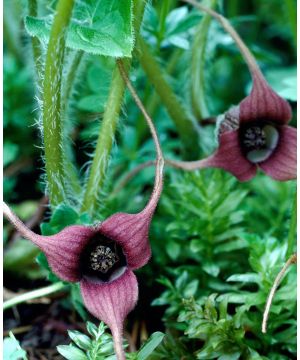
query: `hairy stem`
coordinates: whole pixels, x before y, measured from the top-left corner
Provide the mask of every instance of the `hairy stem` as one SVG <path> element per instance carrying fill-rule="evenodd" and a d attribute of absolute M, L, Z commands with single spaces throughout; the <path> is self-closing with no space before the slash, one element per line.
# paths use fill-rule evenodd
<path fill-rule="evenodd" d="M 39 38 L 37 37 L 32 36 L 31 39 L 33 54 L 34 61 L 36 70 L 36 76 L 37 82 L 39 86 L 41 85 L 42 65 L 42 60 L 41 62 L 42 54 Z M 38 16 L 38 7 L 37 0 L 28 0 L 28 4 L 29 16 L 36 17 Z"/>
<path fill-rule="evenodd" d="M 77 51 L 74 57 L 69 70 L 67 74 L 64 88 L 62 106 L 65 116 L 67 116 L 67 112 L 70 99 L 73 88 L 74 90 L 74 85 L 79 66 L 80 66 L 84 53 L 83 51 Z M 65 161 L 66 173 L 68 173 L 69 182 L 72 194 L 80 194 L 82 190 L 78 175 L 78 172 L 74 163 L 73 152 L 70 141 L 66 141 L 64 146 L 65 150 Z M 71 130 L 71 126 L 65 126 L 66 139 L 69 134 Z"/>
<path fill-rule="evenodd" d="M 140 62 L 150 81 L 166 107 L 171 118 L 174 122 L 177 129 L 184 148 L 186 157 L 193 159 L 199 156 L 199 152 L 198 133 L 196 125 L 193 120 L 193 119 L 165 79 L 159 65 L 154 57 L 151 53 L 147 45 L 141 37 L 138 37 L 138 49 L 137 54 L 139 58 Z"/>
<path fill-rule="evenodd" d="M 93 160 L 90 170 L 82 206 L 82 211 L 86 211 L 93 215 L 97 207 L 98 198 L 103 186 L 110 156 L 119 118 L 120 111 L 123 99 L 125 87 L 123 80 L 121 77 L 117 65 L 114 70 L 108 98 L 98 138 Z M 129 61 L 127 61 L 127 70 L 129 67 Z"/>
<path fill-rule="evenodd" d="M 86 211 L 93 215 L 97 208 L 98 199 L 102 189 L 105 180 L 105 176 L 109 161 L 113 143 L 118 122 L 125 89 L 125 85 L 120 73 L 117 64 L 114 70 L 110 87 L 109 94 L 104 113 L 95 151 L 91 167 L 90 168 L 86 187 L 83 199 L 81 211 Z M 143 0 L 134 1 L 133 15 L 135 35 L 139 33 L 140 26 L 143 16 L 145 4 Z M 132 62 L 128 59 L 125 63 L 126 71 L 128 71 Z"/>
<path fill-rule="evenodd" d="M 75 80 L 76 79 L 77 71 L 79 67 L 84 54 L 85 53 L 81 50 L 80 50 L 76 52 L 76 53 L 71 64 L 69 71 L 66 78 L 64 93 L 64 96 L 62 104 L 65 109 L 67 108 L 71 93 L 73 89 Z"/>
<path fill-rule="evenodd" d="M 48 184 L 48 188 L 50 203 L 54 206 L 65 200 L 65 180 L 63 154 L 63 131 L 61 121 L 62 116 L 61 99 L 61 90 L 62 76 L 65 48 L 65 40 L 67 27 L 71 18 L 74 0 L 59 0 L 57 6 L 53 24 L 51 30 L 46 57 L 43 94 L 44 94 L 43 103 L 43 130 L 45 153 L 45 162 Z"/>
<path fill-rule="evenodd" d="M 274 297 L 277 289 L 283 278 L 286 273 L 287 270 L 291 264 L 295 264 L 297 262 L 297 258 L 296 254 L 293 254 L 288 260 L 285 264 L 281 271 L 278 274 L 274 282 L 269 294 L 266 304 L 263 316 L 262 327 L 262 332 L 265 333 L 267 332 L 267 323 L 272 303 Z"/>
<path fill-rule="evenodd" d="M 4 302 L 3 305 L 3 310 L 6 310 L 12 307 L 25 302 L 42 297 L 55 293 L 62 290 L 68 285 L 62 282 L 58 282 L 43 288 L 31 291 L 15 297 Z"/>
<path fill-rule="evenodd" d="M 287 243 L 288 243 L 287 252 L 287 256 L 290 256 L 294 251 L 294 249 L 296 245 L 296 241 L 297 221 L 297 194 L 296 192 L 295 197 L 292 206 L 291 214 L 290 225 L 288 234 L 288 238 Z"/>
<path fill-rule="evenodd" d="M 198 26 L 192 48 L 191 65 L 191 99 L 192 107 L 195 117 L 199 120 L 205 118 L 209 116 L 209 110 L 208 110 L 205 98 L 205 59 L 207 38 L 210 25 L 211 21 L 211 15 L 206 14 L 203 18 L 199 26 Z M 213 8 L 217 5 L 217 0 L 210 0 L 210 7 Z"/>

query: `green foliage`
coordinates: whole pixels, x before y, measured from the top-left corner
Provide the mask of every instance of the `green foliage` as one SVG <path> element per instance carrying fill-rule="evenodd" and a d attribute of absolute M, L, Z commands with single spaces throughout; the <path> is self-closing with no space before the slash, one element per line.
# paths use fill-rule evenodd
<path fill-rule="evenodd" d="M 66 359 L 73 360 L 102 360 L 115 359 L 113 347 L 113 343 L 111 335 L 107 334 L 105 331 L 107 327 L 101 322 L 98 328 L 91 322 L 87 322 L 86 326 L 89 336 L 82 333 L 78 331 L 73 330 L 69 330 L 68 333 L 72 341 L 69 345 L 61 345 L 57 347 L 58 352 Z"/>
<path fill-rule="evenodd" d="M 159 233 L 165 240 L 164 244 L 165 248 L 164 255 L 154 256 L 155 261 L 166 262 L 166 272 L 170 275 L 162 277 L 159 281 L 166 289 L 151 305 L 165 306 L 164 321 L 173 332 L 165 344 L 155 352 L 164 358 L 173 351 L 168 349 L 168 343 L 173 342 L 179 354 L 188 358 L 192 348 L 198 359 L 277 359 L 280 354 L 284 360 L 296 352 L 295 344 L 292 340 L 296 335 L 296 321 L 295 317 L 296 301 L 296 268 L 291 268 L 277 292 L 272 305 L 267 336 L 261 333 L 262 315 L 267 297 L 276 276 L 287 259 L 287 243 L 274 237 L 274 234 L 283 234 L 282 225 L 289 222 L 289 207 L 288 200 L 294 184 L 283 184 L 261 177 L 249 184 L 240 184 L 216 170 L 173 177 L 172 182 L 167 186 L 160 210 L 160 216 L 168 219 L 168 225 L 162 224 Z M 242 208 L 252 209 L 252 219 L 245 222 L 245 212 Z M 271 213 L 280 214 L 280 222 L 270 217 Z M 207 268 L 207 258 L 211 256 L 212 267 Z M 266 235 L 262 237 L 254 233 L 259 230 Z M 269 203 L 259 201 L 264 197 L 270 199 Z M 183 338 L 184 333 L 189 336 L 190 342 Z M 246 187 L 250 195 L 245 199 Z M 266 214 L 262 216 L 262 206 Z M 200 343 L 191 339 L 201 339 Z"/>
<path fill-rule="evenodd" d="M 167 167 L 163 194 L 151 227 L 150 238 L 153 256 L 149 264 L 138 272 L 140 291 L 139 307 L 153 303 L 152 311 L 136 312 L 128 319 L 127 329 L 133 332 L 135 322 L 145 325 L 146 329 L 164 329 L 165 335 L 159 332 L 153 333 L 137 352 L 125 354 L 130 360 L 191 360 L 198 359 L 288 360 L 296 357 L 296 269 L 292 265 L 276 293 L 271 309 L 267 334 L 261 334 L 262 315 L 267 297 L 276 275 L 287 259 L 287 240 L 290 224 L 291 203 L 295 190 L 295 182 L 277 182 L 260 173 L 251 182 L 241 183 L 218 169 L 185 174 Z M 107 108 L 107 99 L 116 57 L 133 57 L 131 77 L 145 106 L 155 123 L 166 158 L 182 158 L 180 137 L 160 98 L 152 87 L 133 50 L 134 36 L 131 4 L 138 4 L 144 1 L 89 0 L 76 2 L 68 34 L 63 75 L 63 90 L 70 86 L 71 101 L 65 99 L 68 106 L 62 118 L 65 127 L 66 139 L 70 137 L 76 150 L 74 157 L 82 178 L 91 161 L 101 126 L 102 115 Z M 207 105 L 205 117 L 212 117 L 239 103 L 251 88 L 250 75 L 235 44 L 214 19 L 205 28 L 207 42 L 198 46 L 195 39 L 199 25 L 205 18 L 201 12 L 170 0 L 147 2 L 141 33 L 164 73 L 170 87 L 187 109 L 201 124 L 201 116 L 195 115 L 191 94 L 191 88 L 198 70 L 203 74 L 201 86 L 194 93 L 196 103 Z M 4 164 L 5 168 L 4 197 L 8 201 L 22 204 L 14 209 L 26 222 L 33 215 L 42 192 L 35 184 L 41 173 L 40 150 L 34 145 L 39 144 L 33 124 L 39 116 L 35 110 L 33 62 L 30 58 L 30 42 L 20 18 L 25 14 L 18 1 L 7 2 L 4 9 L 14 16 L 4 18 Z M 47 212 L 41 228 L 43 235 L 51 235 L 72 224 L 91 224 L 119 211 L 136 212 L 142 209 L 152 191 L 154 167 L 146 168 L 127 181 L 126 175 L 144 162 L 155 158 L 153 143 L 142 116 L 127 91 L 122 107 L 121 120 L 105 180 L 103 199 L 94 218 L 79 212 L 75 205 L 81 202 L 81 189 L 71 194 L 71 206 L 59 205 L 51 215 Z M 216 9 L 226 15 L 254 54 L 272 87 L 282 96 L 290 101 L 294 112 L 296 99 L 295 46 L 295 0 L 245 1 L 216 1 Z M 12 240 L 11 227 L 4 225 L 5 245 L 4 269 L 11 277 L 23 276 L 32 280 L 46 275 L 54 283 L 59 280 L 50 270 L 44 255 L 38 254 L 39 270 L 34 262 L 38 250 L 23 239 Z M 99 327 L 87 322 L 87 333 L 70 330 L 71 344 L 58 346 L 59 353 L 66 359 L 115 359 L 112 339 L 101 322 Z M 26 30 L 43 42 L 40 61 L 43 68 L 44 47 L 48 42 L 56 1 L 39 1 L 39 18 L 25 17 Z M 64 309 L 74 308 L 84 322 L 88 319 L 78 284 L 71 284 L 68 295 L 60 301 Z M 211 153 L 215 147 L 213 126 L 200 126 L 199 133 L 201 151 L 199 159 Z M 7 359 L 27 358 L 25 353 L 11 334 L 3 343 Z M 72 57 L 77 50 L 85 52 L 80 71 L 76 68 L 73 82 L 66 83 Z"/>
<path fill-rule="evenodd" d="M 102 321 L 98 327 L 98 329 L 92 322 L 87 322 L 86 325 L 87 331 L 89 335 L 84 334 L 76 330 L 69 330 L 68 333 L 72 341 L 69 345 L 61 345 L 57 347 L 58 352 L 66 359 L 73 360 L 115 360 L 112 336 L 106 333 L 107 328 Z M 153 352 L 162 341 L 164 337 L 164 334 L 160 332 L 154 332 L 143 345 L 138 352 L 135 352 L 126 354 L 126 358 L 129 360 L 146 360 Z"/>
<path fill-rule="evenodd" d="M 220 360 L 233 359 L 263 359 L 255 351 L 242 342 L 246 332 L 240 322 L 240 314 L 238 313 L 231 317 L 227 312 L 227 304 L 226 300 L 217 305 L 215 301 L 217 294 L 211 294 L 205 301 L 204 305 L 202 306 L 195 302 L 193 299 L 185 301 L 185 309 L 180 315 L 178 320 L 186 323 L 187 327 L 185 333 L 191 338 L 199 339 L 204 342 L 202 349 L 197 352 L 197 359 L 222 359 Z"/>
<path fill-rule="evenodd" d="M 17 340 L 12 332 L 10 332 L 8 337 L 4 338 L 3 345 L 3 359 L 6 360 L 21 360 L 19 359 L 28 360 L 25 350 L 22 349 L 18 340 Z"/>
<path fill-rule="evenodd" d="M 82 50 L 88 53 L 116 57 L 130 57 L 133 47 L 134 38 L 133 38 L 131 6 L 131 0 L 127 0 L 120 2 L 116 0 L 91 0 L 87 1 L 78 1 L 75 6 L 71 23 L 68 29 L 66 42 L 68 47 L 77 50 Z M 36 36 L 42 41 L 47 43 L 49 37 L 52 21 L 52 15 L 42 19 L 27 16 L 25 19 L 25 25 L 26 29 L 31 36 Z"/>

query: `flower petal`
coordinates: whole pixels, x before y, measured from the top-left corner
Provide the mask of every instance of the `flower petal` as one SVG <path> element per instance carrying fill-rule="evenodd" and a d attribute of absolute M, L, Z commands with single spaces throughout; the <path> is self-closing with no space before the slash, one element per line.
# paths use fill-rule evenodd
<path fill-rule="evenodd" d="M 194 169 L 199 168 L 197 169 L 212 167 L 221 168 L 233 174 L 238 180 L 243 181 L 247 181 L 254 177 L 256 173 L 256 166 L 248 161 L 243 154 L 240 147 L 239 136 L 238 131 L 232 131 L 223 133 L 219 137 L 219 147 L 215 153 L 211 156 L 205 159 L 199 161 L 195 161 Z M 194 168 L 191 166 L 190 171 Z"/>
<path fill-rule="evenodd" d="M 260 163 L 259 166 L 267 175 L 271 176 L 274 180 L 284 181 L 294 179 L 297 177 L 297 129 L 287 126 L 281 127 L 281 129 L 278 147 L 276 149 L 269 159 L 264 162 Z"/>
<path fill-rule="evenodd" d="M 134 308 L 138 298 L 138 286 L 136 278 L 133 272 L 128 269 L 124 274 L 124 275 L 114 281 L 104 284 L 95 284 L 84 279 L 80 282 L 83 299 L 86 307 L 96 318 L 105 322 L 111 329 L 114 338 L 116 354 L 118 354 L 118 358 L 125 358 L 122 354 L 122 341 L 123 325 L 126 317 L 130 311 Z"/>
<path fill-rule="evenodd" d="M 44 236 L 36 234 L 29 229 L 8 206 L 4 202 L 3 211 L 5 216 L 15 227 L 23 237 L 31 241 L 41 249 L 45 254 L 52 270 L 57 276 L 63 280 L 73 282 L 79 281 L 81 277 L 80 272 L 80 255 L 82 250 L 90 239 L 95 233 L 95 229 L 92 227 L 82 226 L 76 225 L 67 227 L 57 234 L 50 236 Z"/>
<path fill-rule="evenodd" d="M 95 230 L 91 227 L 75 225 L 74 226 L 70 226 L 64 229 L 59 233 L 52 236 L 47 236 L 43 237 L 43 240 L 36 243 L 45 254 L 52 270 L 59 278 L 66 281 L 75 282 L 81 280 L 80 267 L 80 256 L 83 249 L 93 235 L 95 234 Z"/>
<path fill-rule="evenodd" d="M 251 93 L 240 104 L 240 122 L 242 123 L 260 120 L 260 119 L 269 120 L 275 123 L 284 125 L 284 124 L 288 123 L 292 115 L 290 106 L 288 102 L 282 98 L 276 93 L 272 89 L 261 75 L 256 74 L 254 77 L 253 86 Z"/>
<path fill-rule="evenodd" d="M 136 269 L 141 267 L 146 264 L 151 256 L 151 250 L 148 239 L 149 228 L 152 216 L 152 212 L 147 211 L 136 214 L 117 213 L 105 220 L 100 226 L 98 230 L 104 235 L 120 244 L 122 247 L 127 260 L 128 267 L 131 269 Z"/>

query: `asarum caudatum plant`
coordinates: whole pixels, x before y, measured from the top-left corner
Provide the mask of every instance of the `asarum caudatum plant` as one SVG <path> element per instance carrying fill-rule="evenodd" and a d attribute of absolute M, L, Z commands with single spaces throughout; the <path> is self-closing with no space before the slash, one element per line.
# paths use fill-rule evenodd
<path fill-rule="evenodd" d="M 138 283 L 133 271 L 143 266 L 148 262 L 151 255 L 151 250 L 148 238 L 149 226 L 160 196 L 162 189 L 163 160 L 158 139 L 153 125 L 143 106 L 131 85 L 126 75 L 121 61 L 118 61 L 119 69 L 135 100 L 145 116 L 156 144 L 157 154 L 155 184 L 151 197 L 144 209 L 137 214 L 117 213 L 95 226 L 82 226 L 76 225 L 67 227 L 60 232 L 52 236 L 41 236 L 29 230 L 5 203 L 4 206 L 4 216 L 11 222 L 24 238 L 29 239 L 45 253 L 52 271 L 62 280 L 70 282 L 80 282 L 81 293 L 86 307 L 95 317 L 105 322 L 110 328 L 114 337 L 115 349 L 118 359 L 125 359 L 122 343 L 123 324 L 127 315 L 134 307 L 138 298 Z"/>
<path fill-rule="evenodd" d="M 218 140 L 219 144 L 218 148 L 213 155 L 199 161 L 185 162 L 168 161 L 171 165 L 189 170 L 211 167 L 221 168 L 231 173 L 241 181 L 247 181 L 254 177 L 258 167 L 273 179 L 283 181 L 296 178 L 296 159 L 297 129 L 287 126 L 292 116 L 290 104 L 275 93 L 266 81 L 253 56 L 234 29 L 224 17 L 212 10 L 206 8 L 192 0 L 184 0 L 189 3 L 208 13 L 218 20 L 236 42 L 247 64 L 252 77 L 253 84 L 250 95 L 241 101 L 239 105 L 231 109 L 219 118 Z"/>

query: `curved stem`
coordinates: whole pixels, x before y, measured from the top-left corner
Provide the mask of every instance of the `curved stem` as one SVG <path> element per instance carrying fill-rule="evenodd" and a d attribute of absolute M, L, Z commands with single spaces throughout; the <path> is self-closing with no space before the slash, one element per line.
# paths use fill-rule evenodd
<path fill-rule="evenodd" d="M 163 155 L 157 133 L 155 127 L 151 118 L 148 114 L 141 101 L 130 81 L 125 70 L 122 60 L 117 60 L 118 65 L 122 76 L 136 104 L 144 116 L 150 130 L 152 137 L 154 141 L 157 155 L 156 163 L 156 167 L 155 184 L 153 190 L 152 195 L 148 203 L 144 209 L 143 212 L 151 211 L 155 208 L 160 196 L 162 190 L 163 184 L 163 172 L 164 162 Z"/>
<path fill-rule="evenodd" d="M 120 75 L 118 68 L 116 64 L 113 74 L 108 98 L 96 147 L 93 160 L 89 172 L 88 179 L 82 203 L 81 211 L 86 211 L 93 215 L 97 207 L 98 198 L 103 186 L 108 165 L 113 142 L 119 118 L 120 111 L 125 89 L 125 85 L 123 80 Z M 145 2 L 142 0 L 134 1 L 133 12 L 133 17 L 135 34 L 138 34 L 143 16 L 144 12 Z M 130 67 L 131 60 L 127 59 L 126 63 L 127 72 Z"/>
<path fill-rule="evenodd" d="M 253 81 L 265 79 L 254 57 L 239 35 L 226 18 L 212 9 L 206 7 L 194 0 L 181 0 L 184 2 L 190 4 L 199 9 L 205 12 L 215 18 L 230 35 L 235 42 L 248 66 L 252 76 Z"/>
<path fill-rule="evenodd" d="M 17 296 L 4 302 L 3 305 L 3 310 L 6 310 L 12 307 L 25 302 L 45 296 L 49 295 L 62 290 L 63 289 L 68 285 L 62 282 L 58 282 L 43 288 L 28 292 Z"/>
<path fill-rule="evenodd" d="M 265 333 L 267 332 L 267 323 L 273 299 L 277 289 L 284 276 L 285 275 L 287 270 L 291 264 L 295 264 L 297 260 L 297 255 L 293 254 L 288 260 L 285 264 L 281 271 L 278 274 L 269 293 L 264 312 L 263 316 L 262 327 L 262 332 Z"/>
<path fill-rule="evenodd" d="M 45 164 L 48 183 L 49 198 L 52 205 L 56 205 L 63 201 L 65 197 L 65 182 L 63 148 L 63 133 L 61 121 L 62 114 L 61 101 L 61 89 L 63 65 L 64 60 L 66 31 L 70 20 L 74 3 L 74 0 L 59 0 L 56 10 L 56 14 L 54 20 L 51 30 L 46 57 L 43 95 L 44 93 L 43 110 L 43 132 L 45 152 Z"/>
<path fill-rule="evenodd" d="M 31 241 L 36 244 L 39 244 L 43 237 L 35 233 L 28 228 L 18 217 L 10 208 L 4 201 L 3 203 L 3 214 L 5 218 L 11 222 L 11 223 L 18 231 L 23 237 Z"/>
<path fill-rule="evenodd" d="M 290 225 L 288 234 L 288 238 L 287 243 L 288 243 L 287 252 L 287 256 L 290 256 L 294 251 L 294 250 L 296 243 L 297 220 L 297 192 L 296 192 L 292 206 L 291 214 Z"/>
<path fill-rule="evenodd" d="M 138 48 L 137 55 L 144 70 L 147 76 L 157 92 L 166 108 L 178 131 L 179 136 L 182 142 L 187 157 L 192 159 L 198 157 L 200 149 L 199 147 L 197 126 L 196 126 L 195 122 L 165 79 L 163 75 L 160 67 L 144 40 L 140 37 L 138 37 Z"/>

